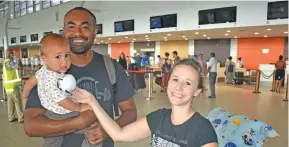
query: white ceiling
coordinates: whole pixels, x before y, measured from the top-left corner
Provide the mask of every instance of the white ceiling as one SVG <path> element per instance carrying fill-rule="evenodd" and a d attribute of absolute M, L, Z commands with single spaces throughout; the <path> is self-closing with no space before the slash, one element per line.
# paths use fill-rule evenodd
<path fill-rule="evenodd" d="M 169 32 L 155 33 L 151 33 L 136 35 L 128 35 L 101 37 L 96 37 L 94 44 L 118 43 L 133 42 L 131 41 L 137 42 L 156 41 L 165 41 L 165 36 L 168 41 L 173 40 L 185 40 L 186 37 L 188 40 L 192 39 L 196 40 L 201 39 L 207 39 L 230 38 L 243 38 L 260 37 L 264 37 L 265 35 L 268 37 L 286 37 L 289 35 L 283 32 L 288 32 L 288 25 L 269 25 L 267 26 L 242 27 L 214 29 L 208 29 L 189 31 L 179 31 Z M 267 30 L 267 29 L 271 29 L 272 30 Z M 205 37 L 202 35 L 206 35 Z M 226 32 L 229 31 L 231 32 Z M 254 34 L 257 33 L 259 34 Z"/>
<path fill-rule="evenodd" d="M 259 37 L 263 37 L 267 34 L 267 37 L 288 37 L 288 34 L 283 32 L 288 32 L 288 25 L 271 25 L 269 26 L 263 26 L 245 27 L 233 28 L 211 29 L 206 29 L 195 31 L 177 31 L 171 32 L 153 33 L 134 35 L 129 35 L 101 37 L 96 37 L 94 43 L 97 44 L 118 43 L 137 42 L 157 41 L 165 41 L 165 36 L 167 41 L 176 40 L 185 40 L 186 37 L 188 40 L 192 39 L 196 40 L 203 39 L 208 39 L 208 37 L 210 37 L 209 39 L 230 38 L 246 38 Z M 22 44 L 20 45 L 14 45 L 10 46 L 11 49 L 16 48 L 33 47 L 31 46 L 37 47 L 38 44 Z M 206 34 L 206 37 L 202 36 Z M 149 39 L 146 39 L 146 35 L 147 37 Z M 267 29 L 271 29 L 272 30 L 267 30 Z M 258 32 L 258 34 L 254 33 Z M 229 31 L 231 32 L 226 32 Z M 229 35 L 224 35 L 227 34 Z"/>

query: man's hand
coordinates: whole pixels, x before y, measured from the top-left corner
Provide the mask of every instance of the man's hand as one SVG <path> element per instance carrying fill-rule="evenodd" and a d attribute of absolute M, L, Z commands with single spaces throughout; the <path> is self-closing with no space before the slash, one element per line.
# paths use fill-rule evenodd
<path fill-rule="evenodd" d="M 93 123 L 91 126 L 92 128 L 84 134 L 88 137 L 88 140 L 91 145 L 92 144 L 97 144 L 102 142 L 108 138 L 109 137 L 107 133 L 105 132 L 100 123 Z"/>

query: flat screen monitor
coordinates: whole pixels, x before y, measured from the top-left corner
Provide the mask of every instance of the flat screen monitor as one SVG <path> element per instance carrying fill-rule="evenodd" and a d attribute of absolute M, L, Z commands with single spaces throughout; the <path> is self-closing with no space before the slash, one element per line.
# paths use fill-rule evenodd
<path fill-rule="evenodd" d="M 22 43 L 26 42 L 26 36 L 20 36 L 20 43 Z"/>
<path fill-rule="evenodd" d="M 126 20 L 128 21 L 123 21 L 123 30 L 126 31 L 134 31 L 134 20 Z"/>
<path fill-rule="evenodd" d="M 150 29 L 161 28 L 162 28 L 162 26 L 161 17 L 157 16 L 158 17 L 151 17 L 150 20 Z"/>
<path fill-rule="evenodd" d="M 38 34 L 33 34 L 30 36 L 31 42 L 36 41 L 38 41 Z"/>
<path fill-rule="evenodd" d="M 123 23 L 121 22 L 115 22 L 114 28 L 115 30 L 115 32 L 123 32 L 124 31 L 123 27 Z"/>
<path fill-rule="evenodd" d="M 288 1 L 281 1 L 277 2 L 270 2 L 268 3 L 267 20 L 278 19 L 284 19 L 288 18 Z"/>
<path fill-rule="evenodd" d="M 225 8 L 216 10 L 215 14 L 216 18 L 215 20 L 216 22 L 214 23 L 223 23 L 232 22 L 236 22 L 236 7 L 233 7 L 229 8 Z"/>
<path fill-rule="evenodd" d="M 16 37 L 13 37 L 10 39 L 11 43 L 11 44 L 15 44 L 16 42 Z"/>
<path fill-rule="evenodd" d="M 98 31 L 97 34 L 102 34 L 103 32 L 102 33 L 103 28 L 102 30 L 102 24 L 97 24 Z"/>
<path fill-rule="evenodd" d="M 166 15 L 162 17 L 162 27 L 164 28 L 173 27 L 177 27 L 177 14 L 174 14 L 170 15 Z"/>
<path fill-rule="evenodd" d="M 211 11 L 205 10 L 203 11 L 199 11 L 199 25 L 206 24 L 211 24 L 215 23 L 215 15 L 214 11 Z"/>

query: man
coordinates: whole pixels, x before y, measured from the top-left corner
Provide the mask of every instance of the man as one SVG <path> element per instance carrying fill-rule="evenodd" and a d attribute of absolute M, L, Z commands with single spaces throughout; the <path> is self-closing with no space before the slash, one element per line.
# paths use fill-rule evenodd
<path fill-rule="evenodd" d="M 172 54 L 174 59 L 173 64 L 175 64 L 179 61 L 181 60 L 179 56 L 178 57 L 178 52 L 177 51 L 173 51 Z"/>
<path fill-rule="evenodd" d="M 204 60 L 203 54 L 199 54 L 198 59 L 199 60 L 197 60 L 201 67 L 202 72 L 201 73 L 203 80 L 203 92 L 205 90 L 206 92 L 207 88 L 206 90 L 207 76 L 207 64 L 206 60 Z"/>
<path fill-rule="evenodd" d="M 216 98 L 215 89 L 216 80 L 217 76 L 217 65 L 218 63 L 215 57 L 215 53 L 213 51 L 211 54 L 211 57 L 208 64 L 209 80 L 209 85 L 211 93 L 211 95 L 207 98 Z"/>
<path fill-rule="evenodd" d="M 17 70 L 21 68 L 19 62 L 15 59 L 14 55 L 10 53 L 7 50 L 7 58 L 4 60 L 3 65 L 3 73 L 2 77 L 4 85 L 5 90 L 7 95 L 8 113 L 8 120 L 11 122 L 13 122 L 17 120 L 18 117 L 18 123 L 23 123 L 23 110 L 20 96 L 21 76 L 21 71 Z M 17 112 L 17 116 L 15 113 Z"/>
<path fill-rule="evenodd" d="M 64 21 L 64 35 L 69 41 L 72 53 L 71 56 L 71 67 L 69 71 L 76 78 L 78 87 L 90 91 L 97 99 L 100 104 L 109 115 L 113 118 L 113 101 L 117 102 L 122 113 L 120 117 L 116 121 L 120 126 L 124 126 L 136 120 L 137 114 L 133 98 L 134 92 L 130 82 L 128 79 L 126 74 L 120 64 L 114 61 L 117 76 L 116 80 L 115 90 L 109 80 L 108 74 L 106 71 L 103 55 L 96 53 L 90 50 L 97 32 L 95 16 L 87 9 L 80 7 L 76 7 L 65 14 Z M 95 144 L 103 142 L 103 147 L 114 147 L 113 142 L 104 131 L 99 123 L 93 123 L 96 119 L 94 113 L 91 111 L 82 112 L 79 116 L 71 119 L 56 121 L 47 119 L 44 115 L 46 110 L 42 107 L 37 94 L 37 87 L 34 87 L 30 94 L 26 107 L 24 120 L 24 128 L 27 135 L 36 137 L 64 135 L 62 147 L 80 147 L 84 138 L 84 134 L 73 134 L 73 132 L 91 125 L 92 129 L 85 133 L 91 144 Z"/>

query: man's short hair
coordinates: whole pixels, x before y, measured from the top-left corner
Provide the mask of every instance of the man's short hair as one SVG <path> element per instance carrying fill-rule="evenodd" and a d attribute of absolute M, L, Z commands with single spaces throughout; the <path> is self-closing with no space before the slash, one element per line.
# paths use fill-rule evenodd
<path fill-rule="evenodd" d="M 81 7 L 76 7 L 70 10 L 65 14 L 64 18 L 66 18 L 67 15 L 71 12 L 75 10 L 81 11 L 85 11 L 89 13 L 92 17 L 93 19 L 94 24 L 95 22 L 95 26 L 97 24 L 95 15 L 89 10 L 85 8 Z"/>
<path fill-rule="evenodd" d="M 215 53 L 213 51 L 211 54 L 212 57 L 215 57 Z"/>
<path fill-rule="evenodd" d="M 178 52 L 176 51 L 171 52 L 176 55 L 178 55 Z"/>

